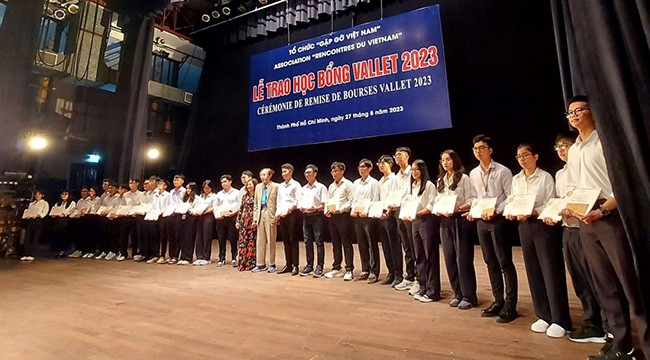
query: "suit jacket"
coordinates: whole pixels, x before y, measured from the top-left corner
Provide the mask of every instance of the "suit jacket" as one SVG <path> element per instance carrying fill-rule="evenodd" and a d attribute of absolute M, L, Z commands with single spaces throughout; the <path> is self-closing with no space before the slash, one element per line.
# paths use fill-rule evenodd
<path fill-rule="evenodd" d="M 279 185 L 274 182 L 270 182 L 267 186 L 267 210 L 265 214 L 268 218 L 266 220 L 273 224 L 275 223 L 275 216 L 277 208 L 277 196 Z M 260 183 L 256 185 L 254 199 L 254 215 L 253 220 L 259 224 L 262 211 L 262 207 L 261 203 L 264 184 Z"/>

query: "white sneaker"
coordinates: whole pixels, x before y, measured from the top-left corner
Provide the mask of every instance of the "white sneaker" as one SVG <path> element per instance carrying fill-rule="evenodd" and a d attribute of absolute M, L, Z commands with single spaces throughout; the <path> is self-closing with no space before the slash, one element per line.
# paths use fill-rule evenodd
<path fill-rule="evenodd" d="M 190 263 L 189 261 L 185 260 L 181 260 L 177 262 L 177 265 L 189 265 Z"/>
<path fill-rule="evenodd" d="M 133 260 L 137 262 L 140 262 L 144 260 L 144 256 L 142 255 L 135 255 L 134 257 L 133 255 Z"/>
<path fill-rule="evenodd" d="M 557 324 L 554 323 L 550 325 L 546 331 L 546 335 L 553 338 L 560 338 L 565 336 L 567 332 L 564 328 Z"/>
<path fill-rule="evenodd" d="M 342 270 L 333 269 L 332 270 L 324 274 L 324 277 L 330 279 L 336 277 L 341 271 Z"/>
<path fill-rule="evenodd" d="M 19 259 L 22 261 L 27 261 L 27 256 L 24 256 Z"/>
<path fill-rule="evenodd" d="M 353 272 L 351 271 L 346 271 L 343 277 L 343 280 L 346 281 L 350 281 L 354 279 Z"/>
<path fill-rule="evenodd" d="M 200 266 L 201 265 L 201 261 L 203 260 L 198 259 L 196 261 L 195 259 L 192 263 L 192 265 L 196 266 Z"/>
<path fill-rule="evenodd" d="M 420 292 L 421 288 L 419 282 L 415 281 L 414 281 L 410 290 L 409 290 L 408 294 L 412 296 Z"/>
<path fill-rule="evenodd" d="M 114 259 L 118 256 L 113 252 L 112 251 L 110 252 L 105 256 L 105 260 L 109 261 Z"/>
<path fill-rule="evenodd" d="M 34 261 L 35 258 L 32 256 L 26 256 L 26 261 Z"/>
<path fill-rule="evenodd" d="M 120 254 L 121 255 L 117 256 L 116 260 L 120 262 L 126 260 L 126 257 Z"/>
<path fill-rule="evenodd" d="M 395 290 L 400 291 L 404 291 L 408 290 L 412 288 L 414 282 L 404 279 L 401 283 L 395 286 Z"/>
<path fill-rule="evenodd" d="M 202 260 L 201 266 L 205 266 L 210 264 L 211 262 L 208 260 Z"/>
<path fill-rule="evenodd" d="M 146 261 L 147 264 L 152 264 L 157 262 L 158 260 L 158 258 L 156 257 L 154 257 Z"/>
<path fill-rule="evenodd" d="M 94 254 L 92 253 L 87 253 L 83 255 L 82 258 L 87 258 L 85 259 L 92 258 L 94 257 Z"/>
<path fill-rule="evenodd" d="M 156 262 L 158 264 L 164 264 L 168 261 L 163 257 L 160 257 Z"/>
<path fill-rule="evenodd" d="M 81 251 L 79 250 L 77 250 L 75 251 L 69 255 L 67 256 L 70 258 L 79 258 L 83 255 Z"/>
<path fill-rule="evenodd" d="M 107 254 L 104 252 L 103 252 L 94 258 L 97 260 L 100 260 L 105 258 Z"/>
<path fill-rule="evenodd" d="M 545 333 L 549 327 L 550 325 L 545 321 L 539 318 L 536 322 L 532 323 L 530 328 L 533 332 L 540 333 Z"/>

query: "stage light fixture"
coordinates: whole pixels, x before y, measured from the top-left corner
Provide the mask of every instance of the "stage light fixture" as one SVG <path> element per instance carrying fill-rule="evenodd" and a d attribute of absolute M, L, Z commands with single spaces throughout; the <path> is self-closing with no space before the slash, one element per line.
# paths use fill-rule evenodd
<path fill-rule="evenodd" d="M 147 157 L 150 159 L 154 160 L 159 158 L 160 156 L 160 150 L 154 147 L 152 147 L 148 149 L 147 153 Z"/>
<path fill-rule="evenodd" d="M 268 4 L 268 0 L 258 0 L 260 4 L 264 5 Z"/>
<path fill-rule="evenodd" d="M 226 5 L 230 3 L 232 1 L 230 0 L 222 0 L 220 1 L 221 5 Z"/>
<path fill-rule="evenodd" d="M 225 16 L 229 16 L 231 14 L 231 10 L 229 6 L 228 8 L 227 6 L 222 8 L 222 12 Z"/>
<path fill-rule="evenodd" d="M 210 21 L 211 19 L 210 15 L 206 14 L 202 14 L 201 16 L 201 20 L 206 23 Z"/>
<path fill-rule="evenodd" d="M 39 151 L 42 150 L 47 147 L 48 143 L 47 139 L 44 137 L 40 135 L 32 135 L 26 139 L 27 144 L 31 150 Z"/>
<path fill-rule="evenodd" d="M 217 9 L 211 11 L 211 15 L 214 19 L 218 19 L 221 15 L 221 14 Z"/>
<path fill-rule="evenodd" d="M 250 10 L 254 10 L 253 9 L 255 5 L 255 1 L 253 0 L 242 0 L 239 6 L 238 5 L 238 10 L 242 13 L 244 13 Z"/>
<path fill-rule="evenodd" d="M 57 9 L 53 11 L 53 17 L 57 20 L 64 20 L 67 14 L 65 10 L 61 9 Z"/>

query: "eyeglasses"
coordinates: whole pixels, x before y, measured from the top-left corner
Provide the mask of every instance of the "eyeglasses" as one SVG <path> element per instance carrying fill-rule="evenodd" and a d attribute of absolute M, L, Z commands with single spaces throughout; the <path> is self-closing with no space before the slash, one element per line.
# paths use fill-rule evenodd
<path fill-rule="evenodd" d="M 489 146 L 485 146 L 481 145 L 482 146 L 474 147 L 471 149 L 476 152 L 482 151 L 484 151 L 491 148 Z"/>
<path fill-rule="evenodd" d="M 565 113 L 565 117 L 568 119 L 573 117 L 577 117 L 581 115 L 583 112 L 591 110 L 587 107 L 583 108 L 584 107 L 579 107 Z"/>
<path fill-rule="evenodd" d="M 521 160 L 526 158 L 526 157 L 534 155 L 530 153 L 523 153 L 525 154 L 517 155 L 514 157 L 518 160 Z"/>
<path fill-rule="evenodd" d="M 556 145 L 552 148 L 556 151 L 565 150 L 569 148 L 570 146 L 571 145 L 561 144 L 560 145 Z"/>

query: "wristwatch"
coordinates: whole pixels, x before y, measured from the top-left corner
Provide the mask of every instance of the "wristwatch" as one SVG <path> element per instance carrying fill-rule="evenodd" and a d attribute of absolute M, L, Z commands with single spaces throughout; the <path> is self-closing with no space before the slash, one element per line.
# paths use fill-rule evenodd
<path fill-rule="evenodd" d="M 609 215 L 611 212 L 612 211 L 608 210 L 601 205 L 599 208 L 600 211 L 602 216 L 604 217 Z"/>

